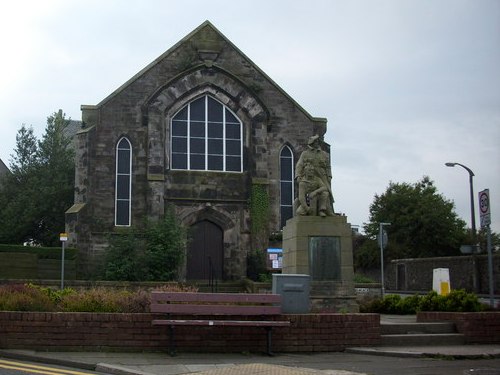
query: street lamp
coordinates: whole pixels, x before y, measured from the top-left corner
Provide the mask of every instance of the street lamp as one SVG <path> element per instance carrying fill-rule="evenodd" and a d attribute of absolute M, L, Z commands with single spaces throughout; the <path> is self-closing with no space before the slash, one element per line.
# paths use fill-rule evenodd
<path fill-rule="evenodd" d="M 390 223 L 386 223 L 383 222 L 379 223 L 379 243 L 380 247 L 381 269 L 381 295 L 383 299 L 385 294 L 384 272 L 384 249 L 387 244 L 385 239 L 384 238 L 384 231 L 383 227 L 385 226 L 389 226 L 392 224 Z"/>
<path fill-rule="evenodd" d="M 477 245 L 476 232 L 475 214 L 474 203 L 473 182 L 473 178 L 474 174 L 472 170 L 466 166 L 462 164 L 453 162 L 448 162 L 444 164 L 448 167 L 453 167 L 457 165 L 460 166 L 465 169 L 469 173 L 470 195 L 471 217 L 471 225 L 473 245 L 473 252 L 474 252 Z"/>

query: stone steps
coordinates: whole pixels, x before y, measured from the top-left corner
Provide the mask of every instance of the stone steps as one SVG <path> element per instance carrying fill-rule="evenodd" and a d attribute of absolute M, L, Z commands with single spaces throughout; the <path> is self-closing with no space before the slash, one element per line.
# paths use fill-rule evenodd
<path fill-rule="evenodd" d="M 456 332 L 455 324 L 450 322 L 416 323 L 385 323 L 381 322 L 381 346 L 436 346 L 459 345 L 465 344 L 465 339 L 463 335 Z"/>

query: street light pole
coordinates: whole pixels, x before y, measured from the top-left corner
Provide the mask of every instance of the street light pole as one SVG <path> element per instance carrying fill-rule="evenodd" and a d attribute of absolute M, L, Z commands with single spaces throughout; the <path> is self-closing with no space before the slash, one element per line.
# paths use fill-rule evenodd
<path fill-rule="evenodd" d="M 460 166 L 465 169 L 468 173 L 469 175 L 470 195 L 471 217 L 471 226 L 472 234 L 473 248 L 473 252 L 476 250 L 477 242 L 476 228 L 475 215 L 474 201 L 473 184 L 473 178 L 474 174 L 472 170 L 466 166 L 462 164 L 453 162 L 448 162 L 444 164 L 449 167 L 453 167 L 456 165 Z"/>
<path fill-rule="evenodd" d="M 479 247 L 477 241 L 476 227 L 475 218 L 474 199 L 473 186 L 473 178 L 474 174 L 472 170 L 466 166 L 462 164 L 454 162 L 448 162 L 444 164 L 448 167 L 453 167 L 457 165 L 462 167 L 467 171 L 469 175 L 470 195 L 471 217 L 472 245 L 472 262 L 473 284 L 473 288 L 476 293 L 479 293 L 479 273 L 477 263 L 476 254 Z"/>
<path fill-rule="evenodd" d="M 391 225 L 390 223 L 386 223 L 383 222 L 379 223 L 379 243 L 380 247 L 381 267 L 381 295 L 383 299 L 385 294 L 384 271 L 384 248 L 386 245 L 386 243 L 384 243 L 384 232 L 383 227 Z"/>

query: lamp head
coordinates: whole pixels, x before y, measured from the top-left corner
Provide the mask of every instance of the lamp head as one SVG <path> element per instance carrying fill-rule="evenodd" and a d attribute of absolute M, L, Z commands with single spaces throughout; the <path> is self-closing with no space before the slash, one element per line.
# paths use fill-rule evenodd
<path fill-rule="evenodd" d="M 448 162 L 444 164 L 448 167 L 453 167 L 458 163 Z"/>

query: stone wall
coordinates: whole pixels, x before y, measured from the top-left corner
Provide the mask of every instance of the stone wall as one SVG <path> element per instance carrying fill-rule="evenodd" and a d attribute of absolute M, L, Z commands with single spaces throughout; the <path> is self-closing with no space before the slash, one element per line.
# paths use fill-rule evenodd
<path fill-rule="evenodd" d="M 488 266 L 488 258 L 486 254 L 481 255 L 471 256 L 444 257 L 411 259 L 401 259 L 392 261 L 387 268 L 385 277 L 386 289 L 393 290 L 416 291 L 425 291 L 432 290 L 433 274 L 433 269 L 438 268 L 448 268 L 450 275 L 450 285 L 452 289 L 464 289 L 470 291 L 475 291 L 473 277 L 475 267 L 479 278 L 478 292 L 482 294 L 489 294 Z M 494 290 L 498 292 L 500 288 L 500 254 L 494 254 L 493 258 Z M 404 272 L 403 276 L 400 272 Z"/>
<path fill-rule="evenodd" d="M 104 350 L 141 351 L 168 351 L 168 328 L 163 326 L 151 326 L 151 320 L 158 317 L 152 314 L 61 313 L 29 312 L 0 312 L 0 349 L 60 350 L 65 351 Z M 273 328 L 273 352 L 312 352 L 343 351 L 346 347 L 376 345 L 380 343 L 380 320 L 378 314 L 325 314 L 305 315 L 284 315 L 275 317 L 275 319 L 291 321 L 291 326 L 284 328 Z M 176 346 L 179 352 L 263 352 L 266 347 L 266 333 L 263 328 L 217 327 L 188 327 L 176 327 Z"/>

